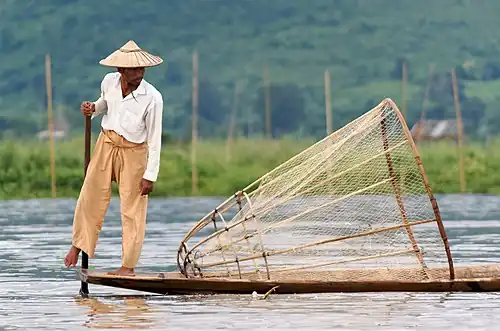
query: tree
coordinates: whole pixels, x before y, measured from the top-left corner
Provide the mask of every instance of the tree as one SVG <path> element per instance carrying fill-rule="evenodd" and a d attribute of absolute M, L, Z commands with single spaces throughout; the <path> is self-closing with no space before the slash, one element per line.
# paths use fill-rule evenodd
<path fill-rule="evenodd" d="M 223 99 L 216 85 L 209 80 L 205 78 L 200 80 L 198 90 L 198 107 L 197 111 L 198 117 L 198 133 L 200 137 L 212 137 L 224 134 L 227 132 L 227 125 L 220 125 L 226 123 L 229 116 L 229 108 L 223 101 Z M 186 113 L 190 115 L 184 118 L 191 119 L 192 111 L 192 98 L 189 98 L 185 105 Z M 189 126 L 185 126 L 191 128 L 190 121 L 189 120 Z"/>
<path fill-rule="evenodd" d="M 294 132 L 302 126 L 307 126 L 307 122 L 304 111 L 305 101 L 300 88 L 294 84 L 285 84 L 283 85 L 271 85 L 270 88 L 271 110 L 271 118 L 272 136 L 277 137 Z M 261 119 L 262 134 L 265 134 L 265 95 L 263 87 L 258 90 L 258 94 L 254 109 L 257 113 L 262 114 Z"/>

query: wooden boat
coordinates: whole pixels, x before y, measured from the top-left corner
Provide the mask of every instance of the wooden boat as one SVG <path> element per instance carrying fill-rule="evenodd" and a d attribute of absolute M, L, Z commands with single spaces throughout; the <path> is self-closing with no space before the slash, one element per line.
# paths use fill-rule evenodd
<path fill-rule="evenodd" d="M 455 266 L 437 202 L 432 192 L 417 149 L 402 115 L 393 100 L 385 99 L 378 105 L 353 121 L 280 165 L 220 204 L 201 219 L 186 234 L 178 248 L 177 260 L 178 272 L 139 274 L 133 277 L 108 275 L 102 272 L 79 271 L 78 275 L 83 284 L 94 284 L 162 294 L 229 293 L 264 293 L 273 290 L 278 293 L 359 292 L 382 291 L 428 291 L 432 292 L 471 291 L 500 291 L 500 265 Z"/>
<path fill-rule="evenodd" d="M 456 268 L 458 278 L 451 280 L 446 278 L 423 281 L 381 280 L 363 281 L 329 281 L 301 279 L 279 280 L 260 280 L 238 279 L 221 277 L 207 278 L 188 278 L 177 272 L 138 274 L 133 277 L 109 275 L 104 272 L 89 272 L 85 270 L 79 270 L 78 275 L 80 280 L 89 284 L 100 285 L 164 295 L 211 294 L 225 293 L 230 294 L 251 294 L 255 292 L 263 294 L 271 290 L 278 294 L 328 293 L 333 292 L 463 292 L 491 292 L 500 290 L 500 265 L 481 265 Z"/>

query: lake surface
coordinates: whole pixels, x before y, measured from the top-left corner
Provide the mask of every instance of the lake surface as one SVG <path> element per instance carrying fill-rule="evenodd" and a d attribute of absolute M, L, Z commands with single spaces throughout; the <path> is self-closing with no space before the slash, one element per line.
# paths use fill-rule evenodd
<path fill-rule="evenodd" d="M 195 330 L 231 329 L 238 330 L 270 329 L 275 330 L 403 330 L 408 329 L 431 330 L 496 330 L 500 324 L 500 295 L 496 293 L 427 293 L 272 295 L 266 300 L 258 300 L 249 295 L 173 296 L 156 296 L 112 288 L 90 285 L 91 299 L 83 300 L 78 297 L 79 283 L 76 279 L 75 271 L 64 267 L 63 258 L 70 244 L 74 200 L 0 201 L 0 330 L 84 330 L 90 328 L 104 329 Z M 458 195 L 438 197 L 438 201 L 447 230 L 456 265 L 486 263 L 500 263 L 500 197 Z M 203 216 L 222 200 L 217 198 L 151 199 L 146 238 L 138 271 L 176 271 L 176 252 L 179 242 L 195 221 Z M 97 257 L 89 263 L 98 269 L 119 267 L 121 259 L 121 226 L 118 200 L 114 199 L 110 205 L 97 248 Z"/>

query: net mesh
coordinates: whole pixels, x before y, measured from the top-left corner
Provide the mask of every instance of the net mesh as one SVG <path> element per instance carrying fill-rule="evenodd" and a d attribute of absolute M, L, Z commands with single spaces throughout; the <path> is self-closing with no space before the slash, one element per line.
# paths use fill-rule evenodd
<path fill-rule="evenodd" d="M 428 188 L 422 166 L 404 119 L 392 100 L 386 99 L 376 107 L 274 169 L 224 202 L 198 222 L 185 237 L 179 248 L 178 261 L 180 271 L 188 277 L 224 277 L 249 279 L 342 281 L 351 280 L 400 280 L 417 281 L 450 278 L 451 257 L 447 253 L 447 244 L 437 205 Z"/>

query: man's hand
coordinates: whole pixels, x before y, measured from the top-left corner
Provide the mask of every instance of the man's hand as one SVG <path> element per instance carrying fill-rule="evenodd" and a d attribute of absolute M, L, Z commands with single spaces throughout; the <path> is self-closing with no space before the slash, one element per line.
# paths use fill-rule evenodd
<path fill-rule="evenodd" d="M 91 116 L 95 111 L 95 104 L 91 102 L 87 101 L 84 101 L 81 105 L 81 109 L 82 113 L 86 116 Z"/>
<path fill-rule="evenodd" d="M 141 181 L 140 187 L 141 191 L 141 195 L 146 195 L 153 191 L 153 182 L 150 181 L 143 178 Z"/>

